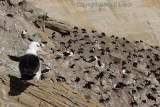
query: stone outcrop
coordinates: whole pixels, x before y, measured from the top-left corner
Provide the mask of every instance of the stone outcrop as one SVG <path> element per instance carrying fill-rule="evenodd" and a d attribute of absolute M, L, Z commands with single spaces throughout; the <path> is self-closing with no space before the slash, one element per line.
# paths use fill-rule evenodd
<path fill-rule="evenodd" d="M 72 89 L 71 87 L 66 84 L 62 83 L 50 83 L 49 81 L 45 81 L 41 82 L 41 88 L 39 88 L 33 84 L 33 81 L 29 81 L 31 82 L 27 84 L 20 83 L 22 82 L 18 79 L 18 75 L 14 76 L 16 75 L 11 74 L 1 73 L 0 76 L 0 88 L 1 86 L 0 95 L 0 106 L 15 107 L 23 107 L 27 106 L 32 107 L 72 107 L 100 107 L 99 103 L 94 101 L 84 99 L 86 98 L 77 93 L 77 91 Z"/>
<path fill-rule="evenodd" d="M 23 0 L 8 0 L 11 5 L 17 6 L 19 3 L 20 2 Z"/>
<path fill-rule="evenodd" d="M 73 28 L 69 26 L 62 23 L 59 23 L 53 20 L 48 20 L 50 21 L 45 21 L 45 26 L 46 26 L 51 29 L 60 33 L 69 35 L 69 33 L 72 29 Z"/>
<path fill-rule="evenodd" d="M 35 8 L 35 0 L 23 0 L 22 5 L 23 10 L 28 12 L 32 12 Z"/>

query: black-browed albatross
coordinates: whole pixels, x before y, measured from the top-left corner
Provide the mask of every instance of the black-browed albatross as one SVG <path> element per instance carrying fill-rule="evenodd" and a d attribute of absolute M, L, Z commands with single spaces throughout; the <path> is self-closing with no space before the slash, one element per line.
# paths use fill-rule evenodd
<path fill-rule="evenodd" d="M 24 56 L 23 55 L 19 63 L 19 68 L 21 75 L 21 80 L 30 80 L 34 78 L 34 77 L 36 78 L 36 82 L 39 82 L 40 81 L 41 73 L 41 62 L 39 58 L 38 57 L 37 53 L 39 50 L 41 54 L 45 56 L 48 54 L 42 50 L 41 45 L 37 42 L 34 41 L 29 44 L 25 53 Z"/>

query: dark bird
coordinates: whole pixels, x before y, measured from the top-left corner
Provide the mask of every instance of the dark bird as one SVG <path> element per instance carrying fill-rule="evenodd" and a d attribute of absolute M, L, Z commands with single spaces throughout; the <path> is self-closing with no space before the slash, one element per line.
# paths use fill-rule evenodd
<path fill-rule="evenodd" d="M 127 39 L 126 42 L 127 44 L 130 43 Z"/>
<path fill-rule="evenodd" d="M 118 40 L 118 37 L 115 37 L 115 40 Z"/>
<path fill-rule="evenodd" d="M 79 28 L 75 26 L 74 29 L 78 29 Z"/>
<path fill-rule="evenodd" d="M 58 60 L 62 58 L 61 56 L 56 56 L 56 58 L 54 59 Z"/>
<path fill-rule="evenodd" d="M 71 68 L 75 68 L 75 66 L 77 65 L 73 64 L 69 67 Z"/>
<path fill-rule="evenodd" d="M 138 41 L 133 42 L 136 44 L 137 44 L 140 42 Z"/>
<path fill-rule="evenodd" d="M 79 82 L 80 80 L 80 78 L 78 76 L 75 80 L 75 82 Z"/>
<path fill-rule="evenodd" d="M 103 31 L 102 34 L 101 32 L 102 36 L 106 36 L 106 35 Z"/>
<path fill-rule="evenodd" d="M 8 14 L 5 16 L 12 17 L 14 16 L 12 14 Z"/>
<path fill-rule="evenodd" d="M 119 48 L 119 46 L 117 46 L 116 45 L 115 50 L 118 50 Z"/>
<path fill-rule="evenodd" d="M 86 33 L 86 29 L 82 28 L 84 29 L 81 29 L 82 33 Z"/>
<path fill-rule="evenodd" d="M 71 38 L 70 40 L 69 38 L 68 44 L 71 44 L 72 42 Z"/>
<path fill-rule="evenodd" d="M 116 44 L 116 42 L 112 41 L 111 40 L 112 44 Z"/>
<path fill-rule="evenodd" d="M 113 79 L 117 77 L 115 76 L 111 74 L 110 74 L 108 78 L 111 79 Z"/>
<path fill-rule="evenodd" d="M 91 89 L 92 87 L 95 83 L 93 82 L 87 82 L 84 87 L 85 88 Z"/>
<path fill-rule="evenodd" d="M 57 82 L 66 82 L 66 81 L 65 77 L 59 76 L 58 76 L 57 80 L 56 78 Z"/>
<path fill-rule="evenodd" d="M 72 52 L 66 51 L 68 52 L 64 52 L 63 55 L 67 57 L 68 56 L 73 56 L 73 52 L 71 51 Z"/>
<path fill-rule="evenodd" d="M 95 33 L 97 31 L 93 30 L 92 29 L 92 33 Z"/>
<path fill-rule="evenodd" d="M 109 52 L 110 52 L 110 47 L 106 47 L 106 51 Z"/>
<path fill-rule="evenodd" d="M 65 45 L 65 43 L 64 42 L 60 42 L 60 45 Z"/>
<path fill-rule="evenodd" d="M 136 60 L 133 64 L 134 67 L 137 67 L 138 63 Z"/>
<path fill-rule="evenodd" d="M 150 94 L 147 94 L 148 99 L 153 100 L 156 102 L 156 98 L 149 93 Z"/>
<path fill-rule="evenodd" d="M 98 60 L 98 63 L 99 67 L 103 67 L 102 68 L 106 65 L 104 64 Z"/>
<path fill-rule="evenodd" d="M 142 39 L 141 41 L 140 39 L 140 43 L 143 43 Z"/>
<path fill-rule="evenodd" d="M 125 44 L 122 44 L 123 47 L 125 47 Z"/>
<path fill-rule="evenodd" d="M 112 35 L 111 38 L 114 38 L 116 36 Z"/>
<path fill-rule="evenodd" d="M 103 71 L 99 73 L 96 77 L 96 79 L 102 79 L 105 73 Z"/>
<path fill-rule="evenodd" d="M 144 81 L 145 85 L 146 86 L 147 86 L 151 85 L 151 81 L 147 80 Z"/>
<path fill-rule="evenodd" d="M 89 36 L 88 35 L 84 35 L 84 38 L 89 38 Z"/>
<path fill-rule="evenodd" d="M 104 41 L 100 41 L 102 42 L 100 43 L 105 45 L 105 42 Z"/>
<path fill-rule="evenodd" d="M 122 88 L 128 86 L 122 82 L 118 82 L 118 84 L 116 84 L 115 83 L 114 88 Z"/>
<path fill-rule="evenodd" d="M 126 63 L 123 59 L 122 64 L 123 67 Z"/>
<path fill-rule="evenodd" d="M 88 52 L 92 53 L 95 53 L 95 48 L 93 46 L 92 49 Z"/>
<path fill-rule="evenodd" d="M 159 49 L 159 46 L 155 46 L 155 49 Z"/>
<path fill-rule="evenodd" d="M 98 58 L 97 56 L 92 56 L 88 57 L 91 59 L 88 61 L 90 63 L 95 61 L 99 59 Z"/>

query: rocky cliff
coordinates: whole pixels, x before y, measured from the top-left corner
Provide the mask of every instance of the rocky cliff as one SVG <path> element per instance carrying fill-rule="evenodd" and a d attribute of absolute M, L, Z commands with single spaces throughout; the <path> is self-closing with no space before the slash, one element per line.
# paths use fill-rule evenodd
<path fill-rule="evenodd" d="M 160 35 L 159 37 L 160 31 L 159 32 L 160 24 L 160 1 L 158 0 L 141 0 L 137 1 L 133 0 L 67 0 L 36 0 L 37 4 L 36 6 L 46 11 L 50 17 L 51 17 L 58 21 L 63 22 L 64 22 L 73 26 L 76 25 L 82 28 L 86 28 L 90 30 L 92 30 L 92 29 L 107 33 L 110 36 L 114 34 L 120 37 L 126 37 L 130 40 L 143 40 L 148 43 L 156 45 L 158 45 L 160 40 Z"/>
<path fill-rule="evenodd" d="M 0 91 L 0 105 L 9 107 L 16 106 L 36 106 L 44 107 L 48 106 L 65 107 L 77 107 L 101 107 L 134 107 L 132 106 L 148 107 L 152 106 L 157 107 L 160 105 L 160 90 L 159 86 L 160 80 L 160 68 L 159 64 L 160 60 L 160 48 L 157 46 L 152 46 L 145 43 L 141 40 L 132 42 L 124 37 L 120 38 L 116 35 L 108 36 L 108 34 L 100 31 L 84 29 L 76 26 L 74 27 L 58 21 L 53 18 L 48 17 L 46 12 L 40 9 L 36 8 L 34 0 L 25 0 L 21 1 L 17 0 L 9 0 L 7 1 L 1 1 L 0 8 L 0 74 L 0 86 L 2 87 Z M 23 84 L 19 79 L 18 63 L 21 57 L 24 53 L 27 46 L 31 41 L 36 41 L 45 44 L 44 50 L 48 53 L 48 57 L 39 56 L 43 62 L 42 67 L 42 71 L 47 64 L 51 69 L 49 73 L 43 73 L 41 80 L 41 87 L 37 87 L 33 79 L 26 84 Z"/>
<path fill-rule="evenodd" d="M 31 40 L 39 41 L 40 42 L 48 40 L 47 36 L 46 35 L 42 30 L 37 28 L 34 23 L 36 21 L 39 19 L 43 20 L 46 13 L 43 10 L 35 8 L 34 2 L 29 0 L 25 0 L 22 2 L 18 0 L 13 0 L 7 1 L 0 1 L 0 106 L 3 107 L 89 107 L 93 106 L 94 107 L 100 107 L 100 104 L 96 101 L 94 101 L 87 99 L 81 94 L 79 92 L 72 88 L 68 85 L 64 83 L 56 83 L 52 81 L 45 81 L 41 82 L 41 88 L 37 87 L 35 82 L 31 81 L 27 84 L 23 84 L 19 79 L 18 60 L 19 62 L 20 57 L 24 54 L 25 50 L 26 47 Z M 61 26 L 59 29 L 58 24 L 59 23 L 54 22 L 55 26 L 60 30 Z M 24 29 L 27 33 L 28 34 L 24 35 L 23 34 Z M 54 47 L 51 44 L 50 47 Z"/>
<path fill-rule="evenodd" d="M 32 83 L 28 84 L 25 85 L 20 82 L 18 76 L 20 75 L 13 75 L 15 74 L 9 75 L 8 75 L 5 73 L 1 73 L 0 76 L 0 88 L 1 86 L 0 95 L 0 106 L 3 107 L 79 107 L 100 107 L 100 104 L 99 106 L 98 102 L 86 100 L 85 97 L 84 97 L 79 94 L 78 95 L 78 91 L 74 90 L 69 86 L 63 83 L 52 83 L 45 81 L 42 82 L 41 87 L 43 88 L 39 88 Z"/>

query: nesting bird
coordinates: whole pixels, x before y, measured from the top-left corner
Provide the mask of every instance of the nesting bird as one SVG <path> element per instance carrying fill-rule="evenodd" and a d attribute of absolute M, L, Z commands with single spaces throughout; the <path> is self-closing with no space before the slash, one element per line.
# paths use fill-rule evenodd
<path fill-rule="evenodd" d="M 51 79 L 52 75 L 51 74 L 51 68 L 47 66 L 47 68 L 46 66 L 44 70 L 42 70 L 42 77 L 41 75 L 42 80 L 47 80 Z"/>
<path fill-rule="evenodd" d="M 105 65 L 106 64 L 104 64 L 98 60 L 98 63 L 99 67 L 103 68 Z"/>
<path fill-rule="evenodd" d="M 27 30 L 23 30 L 21 34 L 23 38 L 26 38 L 27 32 Z"/>
<path fill-rule="evenodd" d="M 90 56 L 91 59 L 88 61 L 90 63 L 95 61 L 99 59 L 98 58 L 97 56 Z"/>
<path fill-rule="evenodd" d="M 138 64 L 136 60 L 133 64 L 134 67 L 137 67 Z"/>
<path fill-rule="evenodd" d="M 34 41 L 35 42 L 31 42 L 28 46 L 26 51 L 24 55 L 21 59 L 19 63 L 19 68 L 21 75 L 21 80 L 30 80 L 34 78 L 35 77 L 37 82 L 41 81 L 40 80 L 41 74 L 41 62 L 39 58 L 38 57 L 37 52 L 40 51 L 40 53 L 44 55 L 45 57 L 47 54 L 47 53 L 43 51 L 39 43 Z"/>
<path fill-rule="evenodd" d="M 66 56 L 73 56 L 73 52 L 71 51 L 72 52 L 68 51 L 63 53 L 65 57 Z"/>

